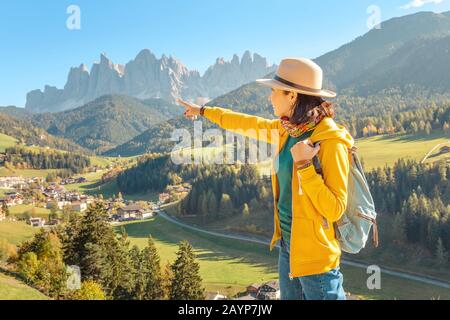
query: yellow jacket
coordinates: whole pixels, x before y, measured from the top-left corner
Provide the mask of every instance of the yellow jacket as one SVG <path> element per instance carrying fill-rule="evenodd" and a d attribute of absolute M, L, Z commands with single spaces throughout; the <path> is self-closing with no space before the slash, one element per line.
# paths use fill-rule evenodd
<path fill-rule="evenodd" d="M 348 149 L 354 147 L 354 140 L 345 127 L 337 124 L 332 118 L 326 117 L 319 123 L 310 139 L 314 142 L 321 141 L 321 147 L 318 154 L 322 167 L 324 178 L 316 172 L 313 166 L 297 171 L 293 166 L 292 193 L 292 201 L 293 207 L 290 246 L 290 277 L 296 277 L 325 273 L 339 266 L 341 251 L 335 235 L 333 223 L 339 220 L 345 211 L 347 203 L 347 185 L 351 158 Z M 276 145 L 277 154 L 281 151 L 289 135 L 282 125 L 280 119 L 269 120 L 261 117 L 235 112 L 223 108 L 209 106 L 205 108 L 204 117 L 217 124 L 223 129 Z M 281 237 L 281 233 L 277 203 L 279 196 L 279 188 L 277 175 L 274 169 L 274 162 L 272 162 L 272 187 L 274 198 L 274 232 L 270 246 L 270 251 Z M 299 181 L 297 174 L 300 175 L 303 194 L 299 195 Z"/>

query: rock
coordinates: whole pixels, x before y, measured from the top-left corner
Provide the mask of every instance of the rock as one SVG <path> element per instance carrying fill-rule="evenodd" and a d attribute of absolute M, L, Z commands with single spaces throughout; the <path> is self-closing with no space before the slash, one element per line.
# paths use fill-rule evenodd
<path fill-rule="evenodd" d="M 181 97 L 188 100 L 194 100 L 200 98 L 200 101 L 207 101 L 226 93 L 267 74 L 275 70 L 276 66 L 268 66 L 266 59 L 254 53 L 253 59 L 250 52 L 246 50 L 240 62 L 236 53 L 230 62 L 218 57 L 215 64 L 208 69 L 202 77 L 198 71 L 187 69 L 182 62 L 173 57 L 163 54 L 160 60 L 149 50 L 145 49 L 138 54 L 135 59 L 124 65 L 114 64 L 103 52 L 100 57 L 100 62 L 94 63 L 90 71 L 84 64 L 70 70 L 65 87 L 61 90 L 54 87 L 46 86 L 44 91 L 36 90 L 29 92 L 27 96 L 26 109 L 34 113 L 63 111 L 81 106 L 101 96 L 113 94 L 120 95 L 126 95 L 141 99 L 161 98 L 174 103 L 176 98 Z"/>

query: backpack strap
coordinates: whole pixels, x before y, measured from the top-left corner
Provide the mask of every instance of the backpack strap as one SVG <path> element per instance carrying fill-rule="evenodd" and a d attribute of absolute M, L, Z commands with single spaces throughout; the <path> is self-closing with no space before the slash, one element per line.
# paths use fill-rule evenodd
<path fill-rule="evenodd" d="M 317 155 L 313 158 L 313 162 L 316 172 L 322 176 L 323 178 L 323 172 L 321 164 L 319 159 Z M 351 148 L 348 148 L 348 152 L 353 156 L 351 158 L 353 162 L 354 160 L 354 156 L 356 156 L 357 147 L 355 145 Z M 318 145 L 320 145 L 321 141 L 317 141 L 314 145 L 315 147 Z M 360 163 L 359 165 L 361 166 Z M 358 161 L 359 163 L 359 160 Z"/>

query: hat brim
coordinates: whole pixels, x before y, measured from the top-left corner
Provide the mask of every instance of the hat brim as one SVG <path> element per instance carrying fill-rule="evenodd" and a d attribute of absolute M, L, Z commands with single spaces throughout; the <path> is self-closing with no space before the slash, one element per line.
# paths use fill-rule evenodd
<path fill-rule="evenodd" d="M 257 79 L 256 82 L 264 86 L 276 89 L 284 90 L 288 91 L 292 91 L 308 95 L 329 98 L 334 98 L 338 95 L 335 92 L 328 90 L 323 89 L 318 92 L 317 91 L 311 92 L 313 91 L 303 90 L 299 89 L 285 84 L 274 79 Z"/>

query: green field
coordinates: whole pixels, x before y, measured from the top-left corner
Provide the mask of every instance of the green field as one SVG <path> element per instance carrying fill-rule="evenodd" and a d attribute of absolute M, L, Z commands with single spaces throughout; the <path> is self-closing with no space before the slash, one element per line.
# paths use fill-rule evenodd
<path fill-rule="evenodd" d="M 356 140 L 356 145 L 358 148 L 358 154 L 359 158 L 364 160 L 365 169 L 368 170 L 378 167 L 382 167 L 387 164 L 390 165 L 394 164 L 399 158 L 411 159 L 421 161 L 426 154 L 436 145 L 450 140 L 450 136 L 445 134 L 442 132 L 437 132 L 428 136 L 424 134 L 393 136 L 378 136 L 360 139 Z"/>
<path fill-rule="evenodd" d="M 365 170 L 369 170 L 387 165 L 393 165 L 400 158 L 410 159 L 414 160 L 421 161 L 424 157 L 432 148 L 438 144 L 450 141 L 450 136 L 439 131 L 428 136 L 424 134 L 388 136 L 384 135 L 358 139 L 356 141 L 358 157 L 364 161 Z M 261 175 L 270 175 L 271 165 L 271 160 L 258 163 L 258 168 Z M 448 159 L 448 154 L 444 154 L 436 157 L 430 157 L 429 162 L 444 159 Z"/>
<path fill-rule="evenodd" d="M 50 209 L 43 208 L 39 207 L 34 207 L 34 206 L 30 204 L 30 205 L 23 204 L 21 205 L 17 205 L 9 207 L 9 210 L 11 214 L 15 215 L 19 215 L 24 213 L 27 211 L 32 212 L 30 211 L 34 208 L 35 213 L 31 216 L 37 217 L 41 217 L 46 218 L 51 213 Z"/>
<path fill-rule="evenodd" d="M 221 238 L 185 229 L 158 217 L 148 221 L 131 223 L 124 225 L 131 243 L 141 247 L 145 246 L 149 235 L 153 236 L 163 264 L 174 260 L 178 242 L 182 240 L 188 240 L 194 247 L 201 269 L 201 274 L 206 290 L 211 291 L 219 290 L 223 293 L 230 295 L 244 291 L 246 286 L 255 282 L 261 282 L 277 278 L 277 266 L 278 250 L 276 249 L 270 252 L 268 246 L 255 244 L 241 241 Z M 365 299 L 429 299 L 433 298 L 450 299 L 450 291 L 441 288 L 401 279 L 386 275 L 382 275 L 382 290 L 371 291 L 366 288 L 366 281 L 368 276 L 364 270 L 352 267 L 342 266 L 342 270 L 344 274 L 346 290 Z"/>
<path fill-rule="evenodd" d="M 11 244 L 17 245 L 26 240 L 32 238 L 35 233 L 40 229 L 32 227 L 24 222 L 0 221 L 0 238 L 6 239 Z"/>
<path fill-rule="evenodd" d="M 0 271 L 0 300 L 49 300 L 49 298 L 37 290 L 28 286 L 22 282 L 13 277 L 9 276 L 5 274 Z"/>
<path fill-rule="evenodd" d="M 14 146 L 17 142 L 18 141 L 14 138 L 10 136 L 0 133 L 0 152 L 4 152 L 6 148 Z"/>
<path fill-rule="evenodd" d="M 10 170 L 4 167 L 0 167 L 0 177 L 11 176 L 21 176 L 25 178 L 42 177 L 47 177 L 48 173 L 60 171 L 59 169 L 47 169 L 43 170 L 35 169 L 18 169 Z"/>

